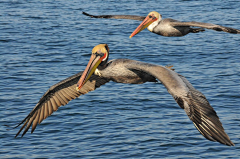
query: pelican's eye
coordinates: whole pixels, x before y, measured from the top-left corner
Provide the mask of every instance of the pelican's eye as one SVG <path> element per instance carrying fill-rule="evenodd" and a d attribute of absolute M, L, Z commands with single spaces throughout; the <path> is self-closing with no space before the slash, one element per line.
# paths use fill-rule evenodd
<path fill-rule="evenodd" d="M 102 57 L 106 54 L 103 53 L 99 53 L 101 54 L 98 54 L 98 56 Z"/>
<path fill-rule="evenodd" d="M 153 14 L 152 13 L 151 17 L 154 21 L 156 18 L 157 17 Z"/>
<path fill-rule="evenodd" d="M 97 52 L 93 53 L 96 57 L 97 56 L 103 57 L 104 55 L 104 53 L 100 53 Z"/>
<path fill-rule="evenodd" d="M 103 60 L 101 61 L 105 61 L 108 57 L 107 55 L 109 54 L 105 53 L 102 53 L 101 57 L 103 57 Z"/>
<path fill-rule="evenodd" d="M 149 14 L 149 18 L 152 18 L 151 14 L 150 16 Z"/>

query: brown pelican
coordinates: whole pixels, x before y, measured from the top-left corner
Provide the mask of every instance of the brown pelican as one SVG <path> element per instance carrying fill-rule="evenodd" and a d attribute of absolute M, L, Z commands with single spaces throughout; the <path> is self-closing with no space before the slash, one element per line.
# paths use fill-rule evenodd
<path fill-rule="evenodd" d="M 187 80 L 186 78 L 172 70 L 171 67 L 165 67 L 157 65 L 126 59 L 116 59 L 108 62 L 109 52 L 108 44 L 99 44 L 93 48 L 91 57 L 85 70 L 74 75 L 50 87 L 50 88 L 42 97 L 30 113 L 17 127 L 24 124 L 18 132 L 15 137 L 19 135 L 21 131 L 25 128 L 22 136 L 27 132 L 32 124 L 32 132 L 35 130 L 36 126 L 49 116 L 61 106 L 67 104 L 70 100 L 94 90 L 107 82 L 112 81 L 122 83 L 139 84 L 147 82 L 155 82 L 158 80 L 166 87 L 168 91 L 173 97 L 180 107 L 185 110 L 186 113 L 200 133 L 207 139 L 213 141 L 217 141 L 225 145 L 234 146 L 234 144 L 225 132 L 219 119 L 216 113 L 209 103 L 204 95 L 193 87 Z"/>
<path fill-rule="evenodd" d="M 131 15 L 101 15 L 97 16 L 91 15 L 85 12 L 83 12 L 84 15 L 89 16 L 95 18 L 103 18 L 124 19 L 129 19 L 142 21 L 142 22 L 135 30 L 130 36 L 130 38 L 137 34 L 146 28 L 151 32 L 164 36 L 169 37 L 178 37 L 186 35 L 189 33 L 196 33 L 200 32 L 205 31 L 204 28 L 218 31 L 222 31 L 235 34 L 240 34 L 240 30 L 228 27 L 226 27 L 209 23 L 195 22 L 196 21 L 186 22 L 182 22 L 172 19 L 168 18 L 166 19 L 162 19 L 162 15 L 157 12 L 153 11 L 147 15 L 147 17 Z M 194 27 L 201 27 L 199 28 L 192 28 Z"/>

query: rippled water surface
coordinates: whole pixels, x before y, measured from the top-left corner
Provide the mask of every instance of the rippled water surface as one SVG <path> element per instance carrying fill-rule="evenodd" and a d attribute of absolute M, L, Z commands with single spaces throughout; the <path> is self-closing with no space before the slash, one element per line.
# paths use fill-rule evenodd
<path fill-rule="evenodd" d="M 128 38 L 131 33 L 140 23 L 140 21 L 104 19 L 92 19 L 81 14 L 83 10 L 92 14 L 129 14 L 146 16 L 149 12 L 154 10 L 160 12 L 164 18 L 172 18 L 184 21 L 194 21 L 209 22 L 240 29 L 240 1 L 189 1 L 185 0 L 157 1 L 66 1 L 61 0 L 53 1 L 42 1 L 2 0 L 0 4 L 0 89 L 0 158 L 139 158 L 238 158 L 240 154 L 240 65 L 240 35 L 231 34 L 207 30 L 203 33 L 192 34 L 182 37 L 164 37 L 151 33 L 146 29 L 131 39 Z M 122 84 L 111 82 L 96 90 L 74 100 L 54 113 L 40 124 L 32 135 L 28 132 L 23 138 L 13 138 L 19 129 L 7 131 L 5 125 L 15 125 L 25 118 L 48 88 L 59 81 L 84 69 L 88 61 L 93 47 L 100 43 L 108 43 L 111 52 L 110 59 L 127 58 L 162 65 L 174 65 L 175 71 L 185 76 L 193 85 L 205 95 L 218 114 L 226 131 L 234 143 L 235 147 L 230 147 L 206 140 L 196 129 L 185 113 L 175 102 L 161 83 L 147 83 L 139 85 Z"/>

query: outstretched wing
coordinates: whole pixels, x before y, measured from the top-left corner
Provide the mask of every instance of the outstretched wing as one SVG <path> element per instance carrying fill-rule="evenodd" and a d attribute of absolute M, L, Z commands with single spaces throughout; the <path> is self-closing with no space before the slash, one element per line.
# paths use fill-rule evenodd
<path fill-rule="evenodd" d="M 239 34 L 240 34 L 240 30 L 228 27 L 226 27 L 222 26 L 209 23 L 195 22 L 196 21 L 188 22 L 181 22 L 178 21 L 174 22 L 170 22 L 170 25 L 173 26 L 189 26 L 200 27 L 208 29 L 211 29 L 217 31 L 223 31 L 228 33 Z"/>
<path fill-rule="evenodd" d="M 71 100 L 75 99 L 75 98 L 94 90 L 109 81 L 108 79 L 100 77 L 96 75 L 92 75 L 88 82 L 87 81 L 83 87 L 82 87 L 80 91 L 76 91 L 76 85 L 83 72 L 80 72 L 76 74 L 50 87 L 50 88 L 42 97 L 33 109 L 25 119 L 20 123 L 19 123 L 17 127 L 24 123 L 24 124 L 15 136 L 16 138 L 25 127 L 25 129 L 22 135 L 23 137 L 30 127 L 32 124 L 32 128 L 31 133 L 35 130 L 36 126 L 49 116 L 60 107 L 60 106 L 65 105 Z"/>
<path fill-rule="evenodd" d="M 202 135 L 209 140 L 213 141 L 217 141 L 223 144 L 230 146 L 234 146 L 234 143 L 232 143 L 228 135 L 226 134 L 217 114 L 210 104 L 206 98 L 201 92 L 197 90 L 188 82 L 186 78 L 180 75 L 179 76 L 183 81 L 186 85 L 186 86 L 189 90 L 186 96 L 180 97 L 182 96 L 176 96 L 174 97 L 179 106 L 184 109 L 186 113 L 195 126 Z"/>
<path fill-rule="evenodd" d="M 140 70 L 149 74 L 155 77 L 166 87 L 168 91 L 173 97 L 180 107 L 184 109 L 186 113 L 195 126 L 204 137 L 209 140 L 213 141 L 217 141 L 225 145 L 234 146 L 227 134 L 226 134 L 218 117 L 215 111 L 211 106 L 204 95 L 199 91 L 194 88 L 187 80 L 186 78 L 179 74 L 165 67 L 144 63 L 138 62 L 128 64 L 127 69 L 135 69 Z"/>
<path fill-rule="evenodd" d="M 82 12 L 82 14 L 83 14 L 90 17 L 95 18 L 99 18 L 114 19 L 126 19 L 137 20 L 141 21 L 145 19 L 146 18 L 142 16 L 130 15 L 99 15 L 97 16 L 89 14 L 85 12 Z"/>

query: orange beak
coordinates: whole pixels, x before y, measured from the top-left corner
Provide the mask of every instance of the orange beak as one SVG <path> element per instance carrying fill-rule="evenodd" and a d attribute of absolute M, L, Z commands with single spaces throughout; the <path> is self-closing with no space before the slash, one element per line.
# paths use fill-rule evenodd
<path fill-rule="evenodd" d="M 129 38 L 131 38 L 146 28 L 155 21 L 158 19 L 156 18 L 152 19 L 151 17 L 150 19 L 148 15 L 143 21 L 135 30 L 130 36 Z"/>
<path fill-rule="evenodd" d="M 77 84 L 76 90 L 79 91 L 88 80 L 91 76 L 102 61 L 104 57 L 104 54 L 100 54 L 94 53 L 91 56 L 91 57 L 87 66 L 79 80 Z"/>

